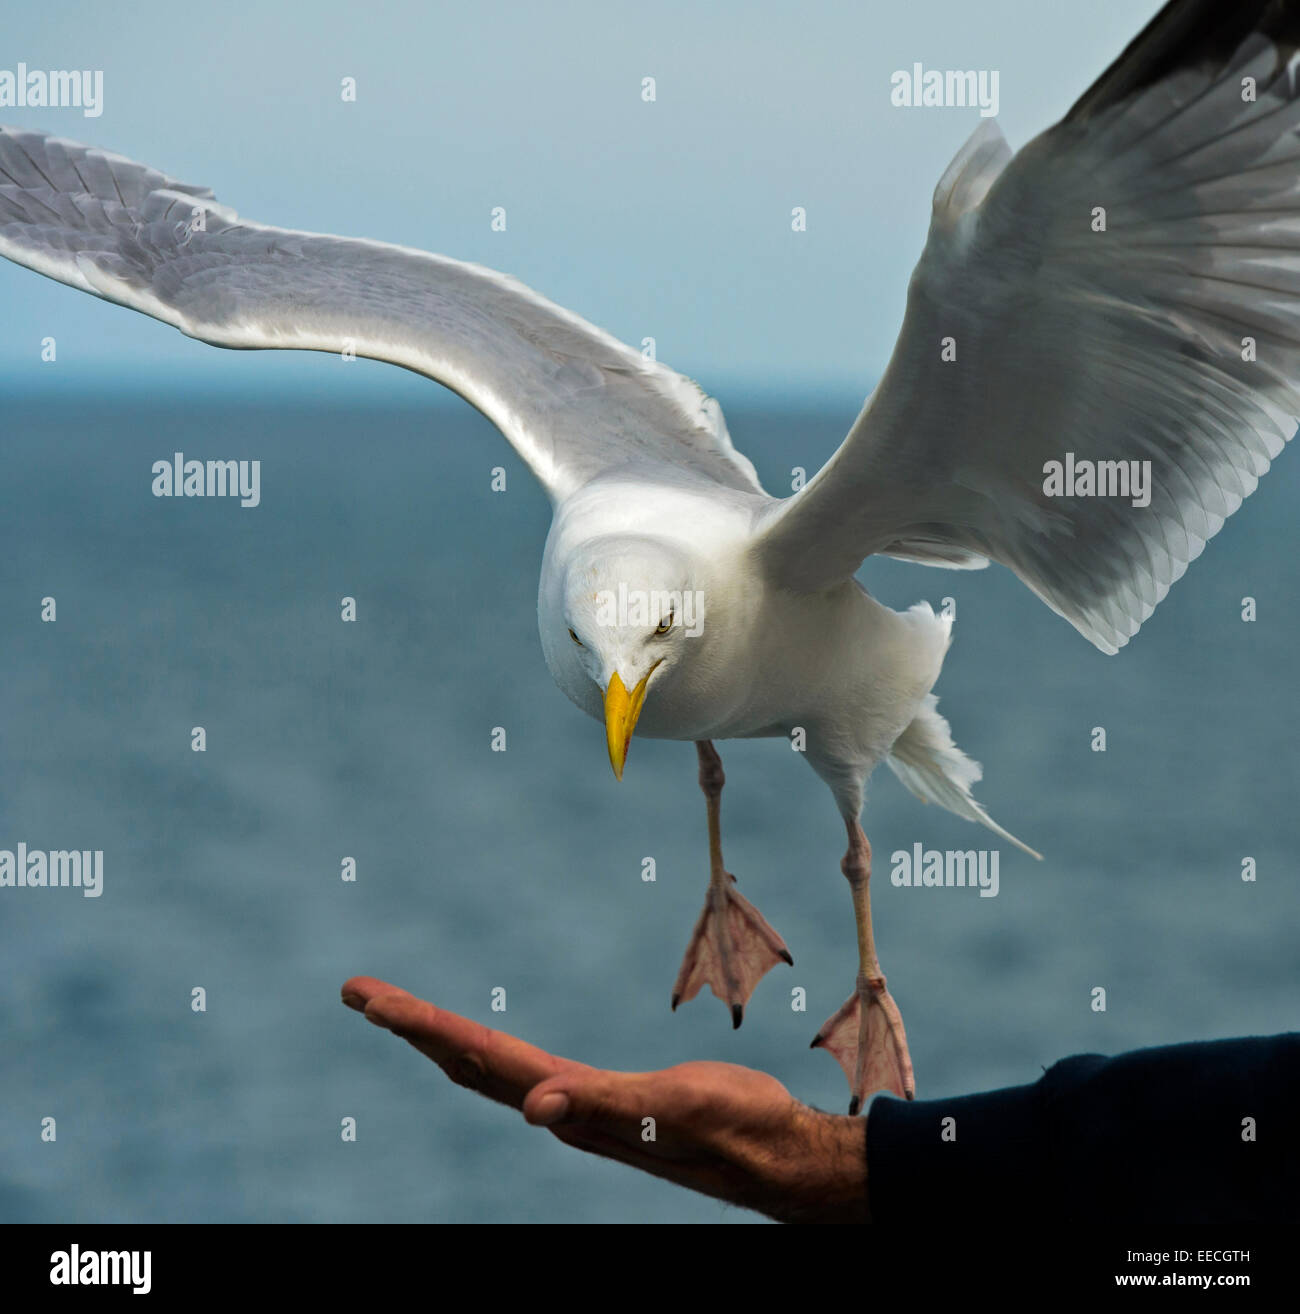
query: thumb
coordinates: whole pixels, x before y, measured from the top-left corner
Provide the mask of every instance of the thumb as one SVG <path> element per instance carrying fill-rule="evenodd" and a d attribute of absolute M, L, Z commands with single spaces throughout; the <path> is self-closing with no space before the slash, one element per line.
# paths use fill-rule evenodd
<path fill-rule="evenodd" d="M 637 1117 L 635 1091 L 637 1079 L 634 1075 L 592 1069 L 561 1074 L 547 1079 L 535 1085 L 524 1099 L 522 1111 L 527 1122 L 538 1126 L 581 1123 L 603 1127 Z"/>

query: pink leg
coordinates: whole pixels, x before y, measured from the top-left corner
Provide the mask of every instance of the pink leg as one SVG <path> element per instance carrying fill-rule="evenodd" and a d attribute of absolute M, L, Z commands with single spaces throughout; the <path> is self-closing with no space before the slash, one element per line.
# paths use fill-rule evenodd
<path fill-rule="evenodd" d="M 734 1027 L 740 1027 L 744 1008 L 761 977 L 780 960 L 792 965 L 792 958 L 783 941 L 753 905 L 735 890 L 735 879 L 723 867 L 720 837 L 720 798 L 725 779 L 720 757 L 710 741 L 701 741 L 696 743 L 699 759 L 699 782 L 707 801 L 711 875 L 706 903 L 695 927 L 673 990 L 672 1009 L 693 998 L 706 983 L 717 997 L 729 1005 Z"/>
<path fill-rule="evenodd" d="M 850 1115 L 858 1113 L 867 1094 L 884 1089 L 909 1100 L 915 1096 L 915 1081 L 901 1015 L 889 991 L 875 951 L 869 892 L 872 853 L 866 836 L 856 818 L 847 821 L 849 847 L 841 867 L 851 887 L 857 925 L 860 965 L 855 992 L 837 1012 L 825 1022 L 811 1045 L 826 1048 L 843 1068 L 851 1086 Z"/>

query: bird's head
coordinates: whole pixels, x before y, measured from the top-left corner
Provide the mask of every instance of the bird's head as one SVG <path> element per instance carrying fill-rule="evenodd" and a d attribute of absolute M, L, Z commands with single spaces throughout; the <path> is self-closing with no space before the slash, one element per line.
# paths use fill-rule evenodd
<path fill-rule="evenodd" d="M 609 757 L 615 776 L 621 780 L 630 741 L 644 704 L 655 688 L 686 660 L 692 640 L 703 630 L 703 595 L 695 587 L 689 562 L 679 550 L 661 540 L 638 536 L 617 536 L 589 541 L 577 552 L 564 573 L 562 606 L 553 611 L 549 622 L 558 632 L 545 636 L 550 653 L 560 644 L 566 648 L 560 663 L 588 684 L 581 692 L 565 688 L 576 701 L 591 708 L 597 693 L 603 707 Z"/>

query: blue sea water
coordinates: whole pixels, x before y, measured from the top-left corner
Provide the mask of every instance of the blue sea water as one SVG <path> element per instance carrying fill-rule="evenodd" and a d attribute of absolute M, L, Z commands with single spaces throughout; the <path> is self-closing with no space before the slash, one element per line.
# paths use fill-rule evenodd
<path fill-rule="evenodd" d="M 707 1056 L 767 1069 L 804 1101 L 842 1112 L 848 1089 L 834 1062 L 807 1042 L 850 990 L 857 966 L 839 823 L 825 787 L 782 740 L 725 745 L 724 852 L 743 889 L 784 936 L 796 960 L 763 980 L 738 1032 L 709 993 L 671 1014 L 668 993 L 706 887 L 704 812 L 690 745 L 635 741 L 621 786 L 609 775 L 601 726 L 582 717 L 552 685 L 537 644 L 534 592 L 549 512 L 542 494 L 487 421 L 428 387 L 429 401 L 361 402 L 339 393 L 237 397 L 110 388 L 76 393 L 39 388 L 0 402 L 0 847 L 103 849 L 105 894 L 0 888 L 0 949 L 7 972 L 0 1022 L 0 1221 L 743 1221 L 751 1216 L 574 1151 L 447 1081 L 427 1060 L 339 1005 L 339 984 L 364 971 L 563 1054 L 615 1069 L 649 1069 Z M 1001 568 L 962 574 L 873 560 L 861 577 L 890 606 L 955 599 L 956 635 L 938 691 L 959 743 L 986 766 L 978 793 L 995 817 L 1047 855 L 1041 864 L 908 795 L 885 771 L 874 778 L 864 822 L 877 854 L 876 923 L 882 959 L 905 1017 L 922 1098 L 1026 1082 L 1066 1054 L 1291 1029 L 1300 1021 L 1295 713 L 1300 465 L 1289 452 L 1123 654 L 1102 657 Z M 852 402 L 777 409 L 725 396 L 732 434 L 774 491 L 830 453 L 853 415 Z M 174 453 L 262 461 L 262 505 L 151 496 L 151 465 Z M 888 855 L 920 841 L 930 848 L 1001 848 L 1001 892 L 893 888 Z M 357 598 L 357 623 L 340 623 L 342 597 Z M 357 859 L 356 883 L 339 879 L 344 855 Z M 193 726 L 206 728 L 207 752 L 190 751 Z M 57 599 L 57 622 L 41 623 L 43 597 Z M 507 1012 L 490 1011 L 493 988 L 506 987 Z M 1241 621 L 1244 596 L 1257 599 L 1258 620 Z M 495 465 L 507 470 L 506 492 L 490 491 Z M 343 1118 L 357 1119 L 356 1143 L 340 1139 Z"/>

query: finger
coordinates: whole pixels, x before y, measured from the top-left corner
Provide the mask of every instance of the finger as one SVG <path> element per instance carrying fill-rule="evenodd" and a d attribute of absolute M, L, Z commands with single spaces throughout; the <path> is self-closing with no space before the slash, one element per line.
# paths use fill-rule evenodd
<path fill-rule="evenodd" d="M 365 976 L 355 976 L 345 982 L 341 988 L 341 997 L 344 1004 L 358 1012 L 363 1012 L 371 999 L 384 994 L 407 994 L 401 988 L 376 978 Z"/>
<path fill-rule="evenodd" d="M 517 1109 L 533 1086 L 555 1074 L 579 1070 L 583 1066 L 553 1055 L 503 1032 L 496 1031 L 403 992 L 373 995 L 364 1010 L 367 1019 L 394 1032 L 441 1066 L 453 1081 Z"/>

